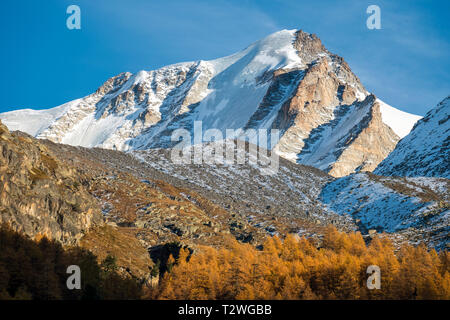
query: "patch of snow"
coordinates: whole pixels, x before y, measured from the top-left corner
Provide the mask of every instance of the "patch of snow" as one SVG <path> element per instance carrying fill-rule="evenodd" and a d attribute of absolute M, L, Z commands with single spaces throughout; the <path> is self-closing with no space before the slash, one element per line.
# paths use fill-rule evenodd
<path fill-rule="evenodd" d="M 36 136 L 49 127 L 52 123 L 66 112 L 70 108 L 79 104 L 82 99 L 77 99 L 54 108 L 43 110 L 24 109 L 1 113 L 0 116 L 1 121 L 12 131 L 19 130 L 27 133 L 33 136 Z"/>
<path fill-rule="evenodd" d="M 416 122 L 423 117 L 402 111 L 391 106 L 387 104 L 381 100 L 377 98 L 376 102 L 377 101 L 380 105 L 380 110 L 382 117 L 382 121 L 387 125 L 401 138 L 405 137 L 411 130 Z"/>

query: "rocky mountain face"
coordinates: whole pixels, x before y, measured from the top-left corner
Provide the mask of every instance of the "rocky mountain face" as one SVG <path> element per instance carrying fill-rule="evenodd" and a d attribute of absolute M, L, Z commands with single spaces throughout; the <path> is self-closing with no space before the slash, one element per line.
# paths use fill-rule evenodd
<path fill-rule="evenodd" d="M 171 158 L 171 150 L 165 149 L 138 150 L 128 153 L 96 148 L 89 149 L 45 142 L 48 148 L 64 162 L 75 167 L 89 177 L 89 192 L 99 201 L 106 224 L 111 227 L 133 235 L 150 253 L 166 243 L 179 243 L 194 250 L 200 245 L 222 247 L 230 237 L 258 246 L 266 236 L 293 233 L 320 241 L 324 228 L 331 224 L 344 231 L 358 230 L 367 238 L 383 232 L 397 243 L 406 242 L 423 243 L 440 249 L 445 248 L 448 242 L 449 208 L 449 179 L 385 177 L 367 173 L 355 174 L 337 179 L 315 168 L 296 164 L 281 158 L 277 172 L 271 175 L 263 174 L 262 167 L 248 162 L 241 164 L 232 163 L 214 164 L 175 164 Z"/>
<path fill-rule="evenodd" d="M 397 243 L 408 241 L 417 244 L 422 242 L 438 249 L 448 248 L 449 239 L 450 205 L 449 191 L 450 185 L 448 179 L 423 177 L 417 178 L 385 177 L 367 173 L 354 174 L 336 179 L 312 167 L 300 165 L 281 159 L 279 171 L 273 175 L 261 175 L 261 167 L 245 165 L 174 165 L 166 148 L 156 150 L 136 151 L 132 154 L 145 165 L 154 169 L 168 177 L 176 177 L 175 185 L 182 185 L 201 194 L 222 207 L 236 212 L 252 225 L 262 228 L 270 234 L 278 234 L 295 233 L 301 236 L 320 238 L 321 226 L 332 224 L 342 230 L 358 230 L 366 237 L 371 237 L 376 234 L 385 233 Z"/>
<path fill-rule="evenodd" d="M 384 232 L 397 243 L 406 242 L 422 242 L 437 248 L 444 248 L 448 242 L 448 179 L 421 178 L 411 179 L 360 174 L 337 179 L 313 167 L 299 165 L 281 158 L 276 174 L 262 174 L 261 168 L 252 164 L 175 164 L 170 157 L 171 150 L 163 149 L 139 150 L 127 153 L 106 149 L 77 147 L 34 138 L 19 132 L 10 133 L 2 124 L 0 138 L 1 163 L 0 172 L 0 219 L 18 231 L 34 238 L 46 236 L 68 245 L 79 245 L 93 252 L 102 260 L 108 255 L 116 256 L 121 272 L 135 276 L 145 281 L 150 281 L 150 269 L 155 261 L 160 259 L 169 244 L 190 248 L 193 252 L 203 245 L 223 248 L 231 238 L 258 246 L 268 236 L 294 234 L 311 238 L 320 243 L 325 228 L 331 224 L 344 231 L 360 230 L 367 241 L 375 233 Z"/>
<path fill-rule="evenodd" d="M 170 154 L 172 150 L 162 149 L 153 149 L 142 151 L 133 151 L 133 156 L 140 160 L 145 167 L 150 168 L 159 174 L 164 174 L 164 180 L 172 181 L 175 176 L 173 184 L 196 192 L 223 208 L 242 218 L 245 222 L 262 230 L 267 234 L 273 235 L 277 234 L 296 233 L 300 235 L 313 235 L 323 225 L 333 224 L 341 230 L 355 230 L 355 225 L 349 217 L 339 215 L 330 211 L 321 203 L 317 199 L 321 189 L 326 183 L 332 181 L 332 177 L 313 167 L 294 164 L 284 159 L 280 159 L 279 168 L 276 173 L 270 175 L 264 174 L 261 166 L 249 163 L 241 164 L 206 164 L 198 165 L 194 164 L 182 165 L 173 164 Z"/>
<path fill-rule="evenodd" d="M 23 233 L 34 238 L 45 236 L 59 241 L 65 244 L 76 244 L 87 231 L 92 227 L 103 222 L 100 210 L 83 185 L 83 179 L 74 169 L 66 166 L 53 157 L 45 145 L 20 134 L 10 134 L 7 128 L 0 121 L 0 199 L 0 222 L 7 222 L 15 230 Z"/>
<path fill-rule="evenodd" d="M 98 147 L 126 151 L 168 148 L 174 145 L 171 137 L 174 130 L 182 128 L 192 132 L 194 121 L 202 121 L 203 130 L 214 128 L 220 130 L 225 138 L 226 129 L 246 129 L 240 138 L 245 140 L 251 130 L 266 129 L 279 129 L 281 133 L 280 139 L 269 146 L 265 145 L 290 161 L 314 166 L 338 177 L 354 172 L 373 170 L 395 146 L 399 139 L 407 133 L 419 117 L 404 113 L 385 104 L 367 91 L 342 58 L 328 51 L 317 37 L 299 30 L 283 30 L 254 43 L 242 51 L 221 59 L 176 64 L 152 71 L 141 71 L 135 74 L 123 73 L 110 79 L 93 94 L 52 109 L 38 111 L 32 110 L 21 110 L 0 114 L 0 118 L 13 130 L 20 130 L 39 138 L 45 138 L 55 142 L 87 147 Z M 401 113 L 402 122 L 397 121 Z"/>
<path fill-rule="evenodd" d="M 200 245 L 223 247 L 232 238 L 257 245 L 262 243 L 267 235 L 294 233 L 318 237 L 328 223 L 334 223 L 340 230 L 352 230 L 356 227 L 349 218 L 327 213 L 315 199 L 322 185 L 332 178 L 326 174 L 312 167 L 299 167 L 287 161 L 282 161 L 281 168 L 283 174 L 273 176 L 261 175 L 258 170 L 248 165 L 232 168 L 220 173 L 220 167 L 201 166 L 184 168 L 175 166 L 170 162 L 168 150 L 154 150 L 133 155 L 117 151 L 94 148 L 90 149 L 54 143 L 48 140 L 37 139 L 20 132 L 10 133 L 6 126 L 0 124 L 0 222 L 9 224 L 13 229 L 34 239 L 46 237 L 60 242 L 68 246 L 77 245 L 87 248 L 102 260 L 109 254 L 115 256 L 123 273 L 136 276 L 144 281 L 149 279 L 149 269 L 167 244 L 174 243 L 195 250 Z M 285 195 L 277 196 L 277 201 L 272 201 L 275 188 L 279 188 Z M 255 182 L 250 184 L 243 180 L 243 176 Z M 258 194 L 265 197 L 257 202 Z M 304 199 L 296 203 L 298 197 Z M 148 165 L 147 161 L 151 161 L 153 166 Z M 171 165 L 165 166 L 165 161 Z"/>
<path fill-rule="evenodd" d="M 6 223 L 14 230 L 37 240 L 46 237 L 68 246 L 80 245 L 96 253 L 100 260 L 105 258 L 107 254 L 111 254 L 118 258 L 118 265 L 124 273 L 131 272 L 134 276 L 144 279 L 148 278 L 149 268 L 153 264 L 145 247 L 128 231 L 110 227 L 105 223 L 101 210 L 101 204 L 92 194 L 90 187 L 93 177 L 76 167 L 69 164 L 51 150 L 45 141 L 35 139 L 20 132 L 11 133 L 0 121 L 0 223 Z"/>
<path fill-rule="evenodd" d="M 325 207 L 316 201 L 321 187 L 332 179 L 329 175 L 312 167 L 300 166 L 281 159 L 279 173 L 274 175 L 263 175 L 258 168 L 249 164 L 235 165 L 184 165 L 174 164 L 170 158 L 170 150 L 156 149 L 126 153 L 104 149 L 90 149 L 57 144 L 46 142 L 50 149 L 61 158 L 91 177 L 89 191 L 100 202 L 105 222 L 111 226 L 136 231 L 136 236 L 149 250 L 165 243 L 178 242 L 193 249 L 200 245 L 222 247 L 228 238 L 233 238 L 256 245 L 261 244 L 266 236 L 278 234 L 297 233 L 318 237 L 325 226 L 332 223 L 342 230 L 355 230 L 355 225 L 350 218 L 327 211 Z"/>
<path fill-rule="evenodd" d="M 397 176 L 418 176 L 441 177 L 450 178 L 450 96 L 442 101 L 434 108 L 428 112 L 424 118 L 417 122 L 410 134 L 401 140 L 392 153 L 382 162 L 376 168 L 375 173 L 382 175 Z"/>

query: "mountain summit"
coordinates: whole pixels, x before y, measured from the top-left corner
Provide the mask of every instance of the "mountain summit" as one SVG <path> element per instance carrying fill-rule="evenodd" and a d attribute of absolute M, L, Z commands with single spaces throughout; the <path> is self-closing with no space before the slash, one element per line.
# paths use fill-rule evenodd
<path fill-rule="evenodd" d="M 221 130 L 225 135 L 225 129 L 279 129 L 281 133 L 279 141 L 271 147 L 279 154 L 292 161 L 314 166 L 338 177 L 354 172 L 371 171 L 393 150 L 399 140 L 408 133 L 414 124 L 420 117 L 402 112 L 387 105 L 366 90 L 344 59 L 328 51 L 317 36 L 298 30 L 282 30 L 256 42 L 240 52 L 217 60 L 188 62 L 168 66 L 152 71 L 141 71 L 135 74 L 122 73 L 106 81 L 95 93 L 48 110 L 20 110 L 0 114 L 0 119 L 12 130 L 20 130 L 36 137 L 67 144 L 129 151 L 172 147 L 171 135 L 175 129 L 182 128 L 192 131 L 194 121 L 202 121 L 203 130 L 214 128 Z"/>

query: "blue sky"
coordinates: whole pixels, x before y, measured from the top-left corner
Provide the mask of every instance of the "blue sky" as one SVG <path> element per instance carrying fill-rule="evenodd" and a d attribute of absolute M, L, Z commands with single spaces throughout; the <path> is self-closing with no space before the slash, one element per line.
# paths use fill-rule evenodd
<path fill-rule="evenodd" d="M 110 77 L 124 71 L 149 70 L 177 62 L 221 57 L 243 49 L 251 43 L 281 29 L 301 29 L 318 35 L 329 50 L 344 57 L 366 88 L 388 103 L 403 110 L 422 115 L 450 93 L 450 1 L 410 0 L 406 1 L 352 0 L 329 1 L 267 0 L 191 0 L 122 0 L 47 0 L 43 1 L 25 0 L 3 0 L 0 13 L 1 53 L 0 112 L 23 108 L 49 108 L 89 94 Z M 81 7 L 81 30 L 67 30 L 66 25 L 66 9 L 71 3 Z M 381 30 L 370 30 L 366 28 L 367 8 L 371 3 L 381 7 Z"/>

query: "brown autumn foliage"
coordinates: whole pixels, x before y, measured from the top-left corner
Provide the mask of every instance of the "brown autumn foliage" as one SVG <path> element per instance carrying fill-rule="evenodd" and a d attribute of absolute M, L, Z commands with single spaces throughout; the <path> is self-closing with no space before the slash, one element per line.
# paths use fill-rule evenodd
<path fill-rule="evenodd" d="M 165 274 L 157 291 L 148 293 L 147 297 L 163 299 L 450 299 L 450 254 L 446 251 L 438 255 L 435 250 L 428 250 L 423 244 L 417 247 L 405 246 L 396 251 L 390 241 L 384 238 L 376 238 L 367 246 L 360 233 L 345 234 L 329 227 L 324 237 L 322 247 L 318 249 L 309 240 L 289 235 L 283 241 L 276 237 L 267 239 L 261 251 L 252 246 L 235 242 L 230 243 L 227 249 L 203 248 L 191 256 L 185 248 L 181 250 L 175 265 Z M 370 265 L 378 265 L 381 271 L 381 289 L 368 290 L 366 283 L 368 276 L 366 268 Z"/>

